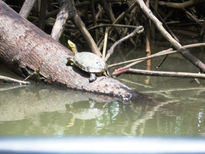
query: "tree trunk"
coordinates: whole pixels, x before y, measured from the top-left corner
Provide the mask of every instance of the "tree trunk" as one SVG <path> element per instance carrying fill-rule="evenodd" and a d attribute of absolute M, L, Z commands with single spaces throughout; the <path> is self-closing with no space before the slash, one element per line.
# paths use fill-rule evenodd
<path fill-rule="evenodd" d="M 13 10 L 8 6 L 1 0 L 0 1 L 0 60 L 5 63 L 13 67 L 16 66 L 28 74 L 29 70 L 35 71 L 39 70 L 40 75 L 46 79 L 48 83 L 60 85 L 69 88 L 102 94 L 104 94 L 123 98 L 124 99 L 136 98 L 139 94 L 133 91 L 129 88 L 115 79 L 106 77 L 104 76 L 98 77 L 96 81 L 89 83 L 89 75 L 72 66 L 66 66 L 67 60 L 68 57 L 72 56 L 72 52 L 46 34 L 37 27 L 25 19 L 20 16 Z"/>

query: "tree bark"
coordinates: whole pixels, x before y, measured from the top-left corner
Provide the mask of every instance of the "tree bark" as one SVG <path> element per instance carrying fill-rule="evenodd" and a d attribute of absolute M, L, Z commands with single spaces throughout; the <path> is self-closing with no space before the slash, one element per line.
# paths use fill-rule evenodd
<path fill-rule="evenodd" d="M 31 70 L 34 71 L 39 71 L 40 75 L 47 79 L 48 83 L 59 85 L 69 88 L 91 92 L 119 97 L 129 101 L 130 98 L 134 99 L 141 94 L 139 94 L 133 91 L 128 87 L 113 78 L 109 78 L 104 76 L 98 77 L 96 81 L 89 83 L 89 75 L 81 71 L 73 66 L 66 66 L 67 58 L 73 56 L 72 52 L 46 34 L 37 27 L 25 19 L 20 16 L 13 10 L 8 6 L 1 0 L 0 1 L 0 60 L 7 64 L 20 69 L 27 73 Z"/>

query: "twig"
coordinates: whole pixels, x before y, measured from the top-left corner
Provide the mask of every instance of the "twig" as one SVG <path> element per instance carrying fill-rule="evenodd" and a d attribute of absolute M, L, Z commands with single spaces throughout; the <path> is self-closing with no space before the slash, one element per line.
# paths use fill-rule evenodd
<path fill-rule="evenodd" d="M 98 54 L 96 55 L 101 56 L 101 54 L 96 44 L 91 35 L 88 31 L 84 23 L 78 14 L 76 13 L 73 18 L 75 24 L 81 32 L 88 44 L 92 52 Z"/>
<path fill-rule="evenodd" d="M 21 85 L 27 85 L 31 83 L 27 81 L 24 81 L 16 79 L 9 77 L 1 75 L 0 76 L 0 80 L 2 80 L 6 82 L 10 82 L 17 83 Z"/>
<path fill-rule="evenodd" d="M 97 21 L 95 9 L 95 0 L 91 0 L 91 9 L 93 20 L 93 24 L 96 25 L 97 23 Z M 95 31 L 95 39 L 97 42 L 98 38 L 98 34 L 96 29 Z"/>
<path fill-rule="evenodd" d="M 161 17 L 161 16 L 155 8 L 154 10 L 155 14 L 157 15 L 163 24 L 166 29 L 171 35 L 175 40 L 179 41 L 179 39 L 177 37 L 169 27 L 165 21 L 166 19 L 167 18 L 171 15 L 168 15 L 172 13 L 172 11 L 164 18 Z M 152 26 L 153 28 L 154 30 L 154 26 Z M 155 5 L 156 5 L 156 4 L 155 3 Z"/>
<path fill-rule="evenodd" d="M 162 60 L 156 67 L 158 70 L 166 60 L 168 57 L 168 55 L 165 55 L 165 56 Z"/>
<path fill-rule="evenodd" d="M 100 25 L 93 26 L 87 29 L 89 30 L 93 30 L 97 28 L 106 27 L 117 27 L 130 28 L 134 28 L 135 30 L 136 26 L 131 25 L 117 24 L 98 24 Z"/>
<path fill-rule="evenodd" d="M 202 24 L 199 20 L 198 18 L 197 20 L 197 17 L 191 14 L 189 11 L 185 10 L 185 12 L 193 21 L 202 26 Z"/>
<path fill-rule="evenodd" d="M 38 3 L 40 3 L 40 10 L 39 23 L 39 27 L 42 29 L 44 29 L 46 24 L 46 18 L 48 6 L 48 0 L 42 0 Z"/>
<path fill-rule="evenodd" d="M 104 39 L 103 52 L 102 58 L 105 59 L 106 52 L 107 46 L 108 32 L 108 28 L 106 28 L 105 33 Z"/>
<path fill-rule="evenodd" d="M 101 56 L 101 54 L 98 47 L 97 46 L 91 35 L 88 31 L 84 23 L 78 14 L 76 9 L 74 0 L 69 0 L 69 13 L 71 16 L 76 26 L 80 31 L 87 42 L 92 52 L 98 54 L 96 55 Z"/>
<path fill-rule="evenodd" d="M 109 65 L 108 68 L 111 68 L 112 67 L 121 65 L 129 63 L 131 63 L 132 64 L 126 66 L 124 67 L 130 67 L 137 64 L 149 59 L 157 57 L 164 55 L 173 54 L 173 53 L 177 53 L 177 51 L 172 49 L 171 47 L 170 49 L 164 50 L 159 52 L 155 54 L 150 55 L 150 56 L 139 58 L 126 61 L 113 64 Z M 134 62 L 132 63 L 131 62 Z"/>
<path fill-rule="evenodd" d="M 37 0 L 25 0 L 25 1 L 19 13 L 19 15 L 25 18 L 27 18 L 36 1 Z"/>
<path fill-rule="evenodd" d="M 203 0 L 196 0 L 198 1 L 194 0 L 188 0 L 190 1 L 186 1 L 181 3 L 169 2 L 159 1 L 159 5 L 161 5 L 169 7 L 181 9 L 179 8 L 185 8 L 196 4 L 205 1 Z"/>
<path fill-rule="evenodd" d="M 150 40 L 150 34 L 151 22 L 148 18 L 146 28 L 146 34 L 145 38 L 146 42 L 146 55 L 147 57 L 151 55 L 151 51 Z M 147 70 L 150 70 L 151 65 L 151 61 L 149 58 L 147 61 Z M 146 1 L 146 5 L 149 9 L 149 5 L 150 1 L 148 0 Z"/>
<path fill-rule="evenodd" d="M 120 14 L 113 22 L 113 24 L 119 23 L 125 16 L 125 15 L 131 11 L 136 7 L 137 3 L 135 2 L 131 5 L 130 5 L 128 9 Z M 109 27 L 108 30 L 111 34 L 111 27 Z"/>
<path fill-rule="evenodd" d="M 105 61 L 109 60 L 108 59 L 113 53 L 116 46 L 126 40 L 132 37 L 137 33 L 138 33 L 138 34 L 143 32 L 144 30 L 143 26 L 137 26 L 135 30 L 131 33 L 126 36 L 115 42 L 107 52 L 107 54 L 105 58 Z"/>
<path fill-rule="evenodd" d="M 146 34 L 145 38 L 146 42 L 146 55 L 147 57 L 151 55 L 151 51 L 150 40 L 151 33 L 150 35 L 151 31 L 151 23 L 150 19 L 147 19 L 146 30 Z M 149 70 L 151 69 L 151 59 L 148 59 L 146 62 L 146 69 Z M 145 82 L 147 84 L 151 83 L 150 82 L 150 78 L 151 77 L 147 76 Z M 149 9 L 150 7 L 150 0 L 146 0 L 146 5 Z"/>
<path fill-rule="evenodd" d="M 142 62 L 148 59 L 149 59 L 161 56 L 166 55 L 177 53 L 178 53 L 177 51 L 172 49 L 173 48 L 170 48 L 159 52 L 146 57 L 139 58 L 126 61 L 113 64 L 112 64 L 108 66 L 109 68 L 112 67 L 120 65 L 129 63 L 133 62 L 133 63 L 123 67 L 130 67 Z M 205 43 L 198 43 L 194 44 L 184 45 L 183 48 L 191 48 L 196 47 L 205 46 Z"/>
<path fill-rule="evenodd" d="M 125 15 L 131 11 L 136 7 L 137 3 L 136 1 L 131 5 L 130 5 L 128 9 L 120 14 L 113 23 L 114 24 L 119 23 L 125 16 Z"/>
<path fill-rule="evenodd" d="M 110 19 L 113 24 L 116 20 L 116 19 L 113 12 L 111 5 L 111 3 L 104 0 L 102 1 L 100 1 L 100 2 L 106 13 Z M 117 29 L 115 26 L 115 29 L 118 34 L 119 36 L 120 34 L 120 29 Z M 108 30 L 109 33 L 110 29 L 110 27 Z"/>

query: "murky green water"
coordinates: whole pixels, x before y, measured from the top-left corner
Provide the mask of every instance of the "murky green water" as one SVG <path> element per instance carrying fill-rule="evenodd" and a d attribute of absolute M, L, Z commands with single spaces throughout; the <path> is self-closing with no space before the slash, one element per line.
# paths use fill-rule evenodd
<path fill-rule="evenodd" d="M 117 78 L 134 89 L 140 92 L 153 97 L 153 100 L 136 100 L 136 102 L 125 104 L 122 102 L 116 101 L 106 97 L 69 90 L 64 90 L 40 84 L 34 84 L 24 87 L 20 87 L 10 84 L 0 84 L 0 135 L 8 135 L 39 136 L 43 135 L 50 136 L 95 135 L 106 135 L 147 136 L 205 136 L 205 95 L 204 80 L 199 80 L 200 84 L 193 79 L 158 77 L 150 77 L 126 74 Z M 197 71 L 191 64 L 179 57 L 169 57 L 162 66 L 160 70 L 181 71 Z M 134 52 L 136 53 L 128 52 L 125 56 L 121 56 L 121 60 L 125 58 L 130 59 L 135 54 L 137 55 L 139 51 Z M 152 60 L 152 68 L 160 63 L 160 59 Z M 139 68 L 145 68 L 145 62 L 136 67 Z M 114 60 L 119 61 L 120 59 Z"/>

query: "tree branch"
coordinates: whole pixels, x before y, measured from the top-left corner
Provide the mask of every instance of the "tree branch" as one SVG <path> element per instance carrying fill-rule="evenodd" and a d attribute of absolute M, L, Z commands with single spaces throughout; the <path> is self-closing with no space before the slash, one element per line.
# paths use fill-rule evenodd
<path fill-rule="evenodd" d="M 155 25 L 164 37 L 176 48 L 179 53 L 181 53 L 182 56 L 188 60 L 194 65 L 199 68 L 202 72 L 205 72 L 205 64 L 197 58 L 194 56 L 187 50 L 181 47 L 183 46 L 173 38 L 165 29 L 162 24 L 154 15 L 151 10 L 147 8 L 143 0 L 136 0 L 136 1 L 139 5 L 142 10 L 146 15 Z"/>
<path fill-rule="evenodd" d="M 36 1 L 37 0 L 25 0 L 25 1 L 19 13 L 19 15 L 25 18 L 27 18 Z"/>

